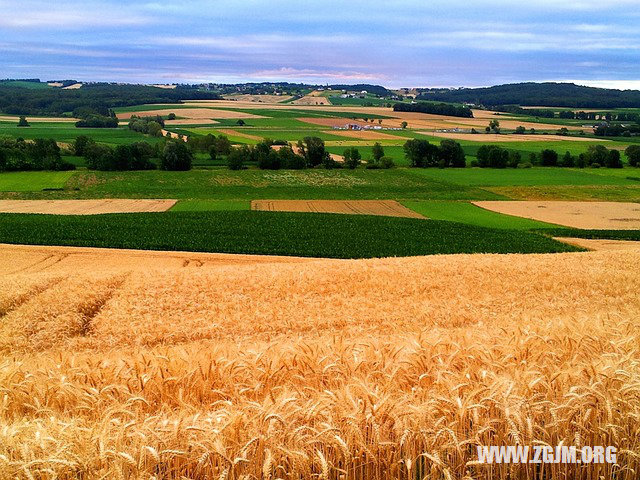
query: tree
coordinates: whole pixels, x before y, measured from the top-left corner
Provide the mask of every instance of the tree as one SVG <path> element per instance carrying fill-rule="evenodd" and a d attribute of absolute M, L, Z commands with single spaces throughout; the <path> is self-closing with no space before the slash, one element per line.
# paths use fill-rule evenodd
<path fill-rule="evenodd" d="M 526 131 L 525 127 L 521 126 L 519 126 L 515 129 L 515 133 L 518 134 L 525 134 L 526 132 Z"/>
<path fill-rule="evenodd" d="M 546 149 L 541 152 L 541 166 L 557 166 L 558 162 L 558 153 L 555 151 L 550 149 Z"/>
<path fill-rule="evenodd" d="M 466 167 L 466 159 L 464 151 L 459 143 L 453 140 L 447 139 L 441 142 L 439 150 L 439 157 L 442 162 L 444 167 L 462 168 Z"/>
<path fill-rule="evenodd" d="M 489 122 L 489 127 L 488 125 L 489 130 L 494 132 L 495 133 L 500 133 L 500 124 L 498 120 L 494 119 Z"/>
<path fill-rule="evenodd" d="M 561 127 L 557 132 L 557 135 L 562 136 L 566 136 L 569 134 L 569 130 L 565 127 Z"/>
<path fill-rule="evenodd" d="M 80 135 L 75 139 L 74 144 L 74 151 L 75 155 L 80 156 L 84 156 L 87 148 L 91 144 L 95 143 L 93 139 L 89 137 L 84 135 Z"/>
<path fill-rule="evenodd" d="M 223 135 L 219 135 L 215 140 L 215 144 L 216 150 L 219 155 L 229 155 L 231 152 L 231 143 L 227 137 Z"/>
<path fill-rule="evenodd" d="M 587 165 L 591 166 L 595 164 L 602 166 L 606 164 L 609 158 L 609 154 L 607 148 L 602 145 L 590 145 L 585 155 L 585 158 Z"/>
<path fill-rule="evenodd" d="M 232 149 L 227 158 L 227 162 L 229 170 L 241 170 L 245 168 L 244 163 L 249 156 L 248 146 L 244 145 L 241 147 Z"/>
<path fill-rule="evenodd" d="M 215 145 L 211 145 L 208 151 L 210 159 L 212 162 L 216 161 L 217 157 L 217 151 Z"/>
<path fill-rule="evenodd" d="M 293 150 L 290 145 L 286 145 L 281 147 L 277 152 L 281 162 L 282 168 L 298 170 L 306 168 L 307 164 L 305 158 L 300 155 L 296 154 Z"/>
<path fill-rule="evenodd" d="M 167 119 L 170 120 L 175 120 L 176 118 L 176 114 L 174 113 L 169 113 Z"/>
<path fill-rule="evenodd" d="M 353 169 L 357 168 L 361 162 L 361 155 L 357 148 L 353 147 L 345 150 L 343 154 L 344 160 L 344 164 L 346 168 Z"/>
<path fill-rule="evenodd" d="M 404 129 L 406 129 L 408 127 L 408 123 L 405 121 L 404 120 L 401 124 L 401 128 Z"/>
<path fill-rule="evenodd" d="M 521 161 L 522 157 L 521 158 L 521 153 L 517 151 L 510 151 L 507 166 L 511 168 L 517 168 L 519 165 Z"/>
<path fill-rule="evenodd" d="M 384 156 L 384 150 L 380 143 L 376 142 L 373 147 L 372 150 L 372 158 L 375 162 L 379 162 Z"/>
<path fill-rule="evenodd" d="M 636 167 L 640 165 L 640 145 L 631 145 L 626 148 L 625 153 L 627 157 L 630 166 Z"/>
<path fill-rule="evenodd" d="M 20 127 L 30 127 L 30 125 L 25 116 L 20 116 L 17 126 Z"/>
<path fill-rule="evenodd" d="M 613 150 L 609 150 L 607 160 L 605 164 L 606 168 L 623 168 L 623 163 L 622 163 L 620 151 L 612 149 Z"/>
<path fill-rule="evenodd" d="M 483 168 L 506 168 L 509 161 L 509 151 L 501 147 L 494 145 L 483 145 L 478 150 L 476 155 L 478 160 L 478 165 Z"/>
<path fill-rule="evenodd" d="M 160 156 L 161 166 L 162 170 L 177 171 L 183 171 L 190 170 L 192 166 L 193 156 L 185 142 L 178 140 L 168 140 Z"/>
<path fill-rule="evenodd" d="M 242 119 L 238 119 L 236 123 L 239 126 L 245 126 L 246 124 L 246 122 Z"/>
<path fill-rule="evenodd" d="M 417 167 L 421 168 L 428 167 L 434 167 L 438 165 L 439 157 L 439 149 L 436 145 L 430 144 L 427 140 L 415 139 L 410 139 L 404 145 L 405 156 L 409 161 L 411 167 Z"/>
<path fill-rule="evenodd" d="M 317 137 L 305 137 L 304 139 L 298 142 L 298 148 L 301 154 L 305 159 L 308 166 L 312 167 L 312 168 L 322 164 L 326 166 L 330 164 L 331 157 L 325 148 L 325 144 L 323 140 Z"/>
<path fill-rule="evenodd" d="M 563 167 L 570 168 L 575 166 L 575 160 L 574 158 L 569 151 L 567 151 L 564 156 L 561 165 Z"/>

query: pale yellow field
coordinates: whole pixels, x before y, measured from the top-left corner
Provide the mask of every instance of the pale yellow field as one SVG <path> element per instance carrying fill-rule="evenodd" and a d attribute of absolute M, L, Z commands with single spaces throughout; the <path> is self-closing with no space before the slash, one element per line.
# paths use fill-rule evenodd
<path fill-rule="evenodd" d="M 405 207 L 395 200 L 293 200 L 253 200 L 251 203 L 251 210 L 272 211 L 305 212 L 350 214 L 375 215 L 425 219 L 425 217 Z"/>
<path fill-rule="evenodd" d="M 320 479 L 511 479 L 533 478 L 539 465 L 475 465 L 477 444 L 617 445 L 619 467 L 552 464 L 544 467 L 550 478 L 601 479 L 635 480 L 640 458 L 640 295 L 640 250 L 543 255 L 467 255 L 356 261 L 277 259 L 239 257 L 228 265 L 221 256 L 145 253 L 2 246 L 0 250 L 0 478 Z"/>
<path fill-rule="evenodd" d="M 27 121 L 32 122 L 60 123 L 74 123 L 80 120 L 75 118 L 61 117 L 26 117 Z M 14 116 L 10 116 L 0 115 L 0 121 L 14 121 L 18 123 L 19 117 Z"/>
<path fill-rule="evenodd" d="M 154 110 L 135 112 L 124 112 L 118 114 L 118 118 L 125 120 L 129 119 L 134 115 L 139 117 L 160 115 L 163 116 L 173 113 L 180 117 L 193 120 L 234 119 L 266 118 L 262 116 L 246 113 L 227 110 L 217 110 L 209 108 L 187 108 L 173 109 L 169 108 L 160 110 Z"/>
<path fill-rule="evenodd" d="M 487 134 L 480 132 L 477 134 L 449 132 L 423 131 L 418 133 L 443 138 L 459 140 L 464 140 L 480 142 L 502 143 L 507 142 L 529 142 L 552 141 L 587 142 L 595 142 L 601 143 L 609 141 L 598 138 L 594 138 L 573 136 L 549 135 L 505 134 Z"/>
<path fill-rule="evenodd" d="M 226 100 L 230 100 L 244 102 L 260 103 L 271 104 L 275 104 L 284 102 L 293 97 L 289 95 L 230 95 L 222 97 Z"/>
<path fill-rule="evenodd" d="M 94 199 L 89 200 L 0 200 L 0 213 L 33 213 L 67 215 L 81 215 L 115 213 L 161 212 L 166 211 L 175 205 L 177 200 L 163 199 Z"/>
<path fill-rule="evenodd" d="M 509 215 L 518 216 L 570 227 L 585 229 L 619 229 L 626 230 L 640 229 L 640 204 L 628 202 L 586 202 L 564 201 L 480 201 L 473 203 L 479 207 Z"/>

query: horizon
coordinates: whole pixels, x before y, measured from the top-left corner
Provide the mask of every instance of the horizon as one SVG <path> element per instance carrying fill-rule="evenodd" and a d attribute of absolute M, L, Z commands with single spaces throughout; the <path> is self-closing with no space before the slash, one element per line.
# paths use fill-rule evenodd
<path fill-rule="evenodd" d="M 515 6 L 503 0 L 488 6 L 456 0 L 438 0 L 428 5 L 412 0 L 402 0 L 391 5 L 357 1 L 344 5 L 333 0 L 319 4 L 304 1 L 304 5 L 285 0 L 274 3 L 253 0 L 239 4 L 229 1 L 194 0 L 184 5 L 166 5 L 148 1 L 124 6 L 113 0 L 68 1 L 52 5 L 41 0 L 28 0 L 16 5 L 6 0 L 0 0 L 0 6 L 14 15 L 0 17 L 0 69 L 4 78 L 72 78 L 83 82 L 98 81 L 150 84 L 193 83 L 243 83 L 282 82 L 317 84 L 378 84 L 393 88 L 469 88 L 520 82 L 568 82 L 580 85 L 620 89 L 640 89 L 637 65 L 640 58 L 640 34 L 635 27 L 640 16 L 639 0 L 623 0 L 612 6 L 593 0 L 575 0 L 561 4 L 545 0 L 538 0 Z"/>

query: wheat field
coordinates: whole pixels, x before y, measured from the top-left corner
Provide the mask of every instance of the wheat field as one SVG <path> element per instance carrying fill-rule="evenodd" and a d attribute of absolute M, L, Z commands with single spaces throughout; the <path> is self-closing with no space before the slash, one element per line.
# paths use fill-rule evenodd
<path fill-rule="evenodd" d="M 5 479 L 416 479 L 638 479 L 640 447 L 640 274 L 640 249 L 547 255 L 465 255 L 369 260 L 318 260 L 173 253 L 169 254 L 87 249 L 0 246 L 0 478 Z M 475 454 L 475 445 L 615 445 L 618 449 L 618 465 L 479 465 Z"/>

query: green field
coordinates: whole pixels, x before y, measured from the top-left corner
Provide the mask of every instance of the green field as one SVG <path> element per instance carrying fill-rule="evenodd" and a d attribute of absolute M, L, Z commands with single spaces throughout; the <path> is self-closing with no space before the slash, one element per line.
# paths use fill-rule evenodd
<path fill-rule="evenodd" d="M 0 173 L 0 192 L 28 192 L 39 191 L 47 189 L 59 189 L 63 188 L 68 180 L 76 173 L 72 171 L 66 171 L 64 172 L 14 172 Z"/>
<path fill-rule="evenodd" d="M 525 169 L 497 169 L 477 168 L 455 169 L 410 169 L 413 174 L 438 181 L 446 181 L 460 185 L 473 186 L 532 186 L 555 185 L 640 185 L 639 181 L 626 178 L 635 171 L 631 169 L 619 169 L 627 175 L 625 176 L 615 173 L 609 174 L 616 169 L 573 169 L 554 167 L 536 167 Z"/>
<path fill-rule="evenodd" d="M 468 202 L 458 201 L 404 201 L 403 204 L 407 207 L 421 214 L 430 219 L 452 221 L 472 225 L 499 229 L 526 230 L 550 228 L 555 228 L 558 226 L 520 217 L 505 215 L 487 210 L 476 206 Z"/>
<path fill-rule="evenodd" d="M 124 144 L 128 144 L 144 140 L 150 143 L 155 143 L 161 139 L 142 134 L 129 130 L 124 124 L 118 128 L 76 128 L 74 123 L 70 122 L 31 122 L 31 127 L 17 127 L 16 123 L 0 122 L 0 136 L 7 135 L 17 138 L 20 137 L 26 139 L 44 138 L 53 139 L 62 143 L 72 143 L 78 136 L 83 135 L 89 136 L 97 142 L 113 145 Z"/>
<path fill-rule="evenodd" d="M 171 212 L 148 214 L 131 214 L 72 216 L 0 214 L 0 243 L 82 246 L 166 250 L 302 256 L 337 258 L 362 258 L 463 253 L 545 253 L 575 251 L 579 249 L 538 234 L 512 230 L 498 230 L 442 221 L 356 215 L 332 215 L 328 214 L 237 211 L 233 212 Z"/>
<path fill-rule="evenodd" d="M 254 169 L 238 171 L 231 171 L 223 168 L 193 170 L 186 172 L 147 171 L 121 172 L 78 171 L 66 184 L 66 190 L 62 192 L 38 192 L 24 193 L 20 198 L 168 198 L 185 199 L 238 200 L 269 199 L 413 199 L 488 200 L 505 198 L 496 194 L 477 188 L 430 179 L 407 169 L 377 170 L 322 170 L 266 171 Z"/>

